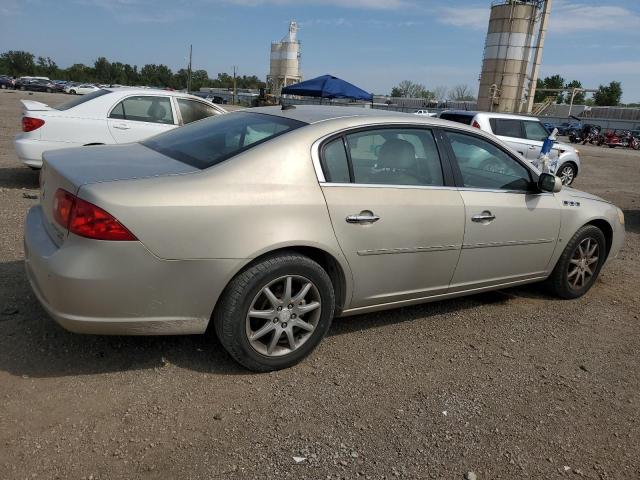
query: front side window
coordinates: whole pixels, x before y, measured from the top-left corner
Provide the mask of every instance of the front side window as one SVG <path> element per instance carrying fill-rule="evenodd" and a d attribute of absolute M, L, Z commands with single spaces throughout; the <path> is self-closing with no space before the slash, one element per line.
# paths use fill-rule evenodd
<path fill-rule="evenodd" d="M 366 131 L 345 135 L 353 172 L 353 183 L 366 184 L 433 186 L 440 186 L 444 185 L 442 169 L 438 152 L 432 132 L 426 129 L 380 129 Z"/>
<path fill-rule="evenodd" d="M 532 182 L 529 170 L 502 150 L 484 139 L 471 135 L 448 131 L 446 133 L 454 153 L 461 174 L 464 187 L 473 188 L 506 190 L 529 191 Z"/>
<path fill-rule="evenodd" d="M 494 134 L 500 136 L 504 136 L 516 138 L 523 138 L 523 135 L 521 127 L 521 121 L 512 119 L 491 118 L 490 123 L 492 130 Z"/>
<path fill-rule="evenodd" d="M 191 123 L 198 120 L 219 114 L 219 112 L 213 107 L 204 103 L 188 99 L 178 98 L 177 101 L 181 116 L 184 124 Z"/>
<path fill-rule="evenodd" d="M 540 122 L 534 121 L 523 121 L 525 136 L 526 139 L 538 141 L 544 141 L 549 135 L 548 131 L 544 127 Z"/>
<path fill-rule="evenodd" d="M 156 136 L 140 143 L 150 148 L 174 159 L 201 169 L 208 168 L 259 144 L 308 124 L 303 122 L 279 116 L 247 112 L 236 113 L 214 116 Z"/>
<path fill-rule="evenodd" d="M 143 96 L 133 96 L 125 99 L 121 102 L 113 109 L 109 116 L 111 118 L 133 121 L 137 121 L 164 124 L 174 124 L 174 121 L 169 97 Z"/>

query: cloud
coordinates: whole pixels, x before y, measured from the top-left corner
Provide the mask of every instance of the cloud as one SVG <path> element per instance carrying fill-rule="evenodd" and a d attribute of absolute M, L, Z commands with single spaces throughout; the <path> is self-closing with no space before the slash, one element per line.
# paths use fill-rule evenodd
<path fill-rule="evenodd" d="M 640 28 L 640 14 L 632 11 L 624 7 L 612 5 L 604 6 L 596 6 L 579 3 L 560 2 L 552 11 L 549 26 L 550 31 L 557 33 L 572 33 L 580 31 L 603 31 L 635 29 Z"/>
<path fill-rule="evenodd" d="M 175 6 L 169 7 L 158 7 L 156 3 L 152 0 L 76 0 L 77 5 L 100 8 L 112 14 L 115 19 L 123 23 L 169 23 L 187 19 L 193 17 L 193 10 L 180 5 L 179 1 L 175 2 Z"/>
<path fill-rule="evenodd" d="M 408 0 L 222 0 L 228 3 L 244 6 L 275 5 L 293 5 L 297 6 L 310 5 L 331 5 L 349 8 L 359 8 L 385 10 L 391 10 L 406 7 L 410 7 L 415 6 L 415 2 Z"/>
<path fill-rule="evenodd" d="M 610 5 L 605 6 L 565 1 L 558 1 L 552 8 L 550 17 L 549 30 L 557 34 L 572 33 L 583 31 L 591 31 L 632 30 L 640 28 L 640 14 L 622 6 Z M 490 10 L 489 6 L 470 5 L 472 6 L 448 7 L 443 7 L 436 10 L 436 17 L 440 23 L 457 27 L 478 30 L 486 30 L 488 25 Z"/>
<path fill-rule="evenodd" d="M 489 6 L 483 7 L 442 7 L 437 13 L 437 18 L 439 22 L 444 24 L 462 28 L 469 28 L 475 30 L 487 30 L 490 11 Z"/>

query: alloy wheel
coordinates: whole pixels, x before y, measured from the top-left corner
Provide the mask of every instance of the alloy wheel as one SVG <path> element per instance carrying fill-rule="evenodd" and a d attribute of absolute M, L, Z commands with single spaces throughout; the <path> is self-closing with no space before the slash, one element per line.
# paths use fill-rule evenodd
<path fill-rule="evenodd" d="M 570 165 L 566 165 L 561 168 L 561 169 L 558 176 L 559 176 L 561 180 L 563 185 L 570 185 L 573 181 L 575 174 L 573 167 Z"/>
<path fill-rule="evenodd" d="M 271 357 L 287 355 L 298 349 L 312 336 L 321 316 L 321 300 L 318 288 L 307 278 L 296 275 L 288 275 L 272 281 L 262 288 L 251 302 L 246 318 L 245 328 L 248 341 L 252 348 L 262 355 Z"/>
<path fill-rule="evenodd" d="M 587 237 L 580 242 L 574 252 L 569 264 L 567 275 L 567 280 L 571 288 L 576 289 L 582 289 L 590 282 L 595 273 L 598 264 L 599 256 L 599 244 L 593 237 Z"/>

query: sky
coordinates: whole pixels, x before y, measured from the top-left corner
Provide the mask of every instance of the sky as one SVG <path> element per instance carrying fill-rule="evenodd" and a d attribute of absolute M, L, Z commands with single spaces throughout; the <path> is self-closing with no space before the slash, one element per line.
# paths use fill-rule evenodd
<path fill-rule="evenodd" d="M 330 72 L 374 93 L 386 94 L 401 81 L 406 79 L 424 84 L 428 88 L 444 85 L 468 84 L 476 93 L 491 0 L 65 0 L 0 0 L 0 51 L 23 50 L 54 59 L 59 66 L 66 67 L 74 63 L 92 64 L 98 56 L 130 64 L 163 63 L 176 70 L 187 65 L 189 44 L 193 44 L 193 69 L 206 69 L 212 78 L 219 72 L 231 72 L 236 64 L 239 73 L 265 78 L 269 67 L 270 42 L 282 39 L 292 18 L 298 21 L 302 55 L 301 66 L 305 79 Z M 567 80 L 579 79 L 585 88 L 596 88 L 613 80 L 622 81 L 624 102 L 640 102 L 640 0 L 554 0 L 541 69 L 542 77 L 559 73 Z"/>

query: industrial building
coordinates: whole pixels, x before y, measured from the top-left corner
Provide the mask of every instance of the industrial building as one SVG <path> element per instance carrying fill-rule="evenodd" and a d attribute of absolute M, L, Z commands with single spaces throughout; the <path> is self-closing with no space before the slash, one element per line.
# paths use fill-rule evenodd
<path fill-rule="evenodd" d="M 271 93 L 275 95 L 279 95 L 282 88 L 301 81 L 302 77 L 300 69 L 300 43 L 297 39 L 297 31 L 298 27 L 296 22 L 291 20 L 288 33 L 280 42 L 274 42 L 271 44 L 270 65 L 270 71 L 267 77 L 267 86 Z"/>
<path fill-rule="evenodd" d="M 531 112 L 541 60 L 544 41 L 552 0 L 499 0 L 492 3 L 489 23 L 485 46 L 478 96 L 478 109 L 487 111 L 525 113 Z"/>

